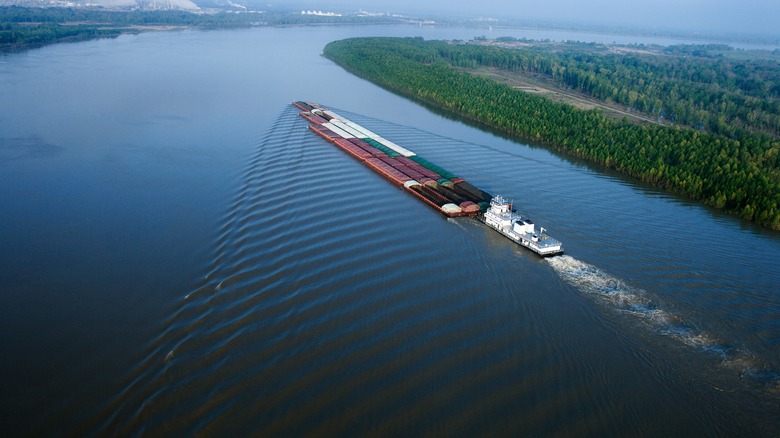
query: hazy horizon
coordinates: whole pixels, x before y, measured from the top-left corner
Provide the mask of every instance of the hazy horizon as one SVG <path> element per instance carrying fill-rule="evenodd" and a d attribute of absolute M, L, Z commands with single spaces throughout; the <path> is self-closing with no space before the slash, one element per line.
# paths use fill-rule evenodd
<path fill-rule="evenodd" d="M 343 12 L 362 10 L 417 15 L 421 18 L 491 18 L 501 20 L 520 20 L 574 25 L 578 24 L 639 29 L 644 30 L 676 31 L 725 35 L 752 35 L 780 39 L 780 2 L 773 0 L 748 0 L 740 3 L 723 0 L 658 0 L 638 6 L 630 2 L 615 0 L 594 0 L 587 2 L 568 0 L 552 0 L 544 3 L 527 1 L 511 2 L 504 0 L 485 0 L 478 2 L 450 2 L 442 0 L 430 0 L 423 2 L 411 0 L 399 0 L 392 2 L 369 0 L 281 0 L 274 2 L 266 0 L 192 0 L 202 8 L 223 7 L 229 4 L 243 4 L 256 9 L 297 8 Z M 44 0 L 0 0 L 0 4 L 41 5 Z M 144 2 L 150 0 L 102 0 L 103 3 L 121 3 Z M 176 4 L 186 0 L 167 0 Z"/>
<path fill-rule="evenodd" d="M 368 0 L 339 0 L 331 1 L 280 2 L 274 5 L 293 4 L 304 4 L 317 9 L 328 9 L 347 8 L 396 13 L 402 12 L 446 16 L 467 16 L 501 19 L 518 19 L 596 25 L 633 27 L 643 29 L 657 29 L 728 34 L 755 34 L 780 37 L 780 1 L 756 0 L 739 3 L 721 0 L 660 0 L 638 7 L 628 2 L 615 0 L 594 0 L 589 3 L 569 0 L 554 0 L 546 3 L 524 1 L 518 2 L 509 2 L 505 0 L 488 0 L 479 2 L 457 3 L 434 0 L 423 2 L 400 0 L 391 3 Z"/>

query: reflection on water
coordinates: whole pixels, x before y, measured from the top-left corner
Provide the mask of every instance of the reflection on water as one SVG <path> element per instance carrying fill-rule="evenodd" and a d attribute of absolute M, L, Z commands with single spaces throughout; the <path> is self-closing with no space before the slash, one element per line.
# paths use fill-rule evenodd
<path fill-rule="evenodd" d="M 39 138 L 35 137 L 17 137 L 15 138 L 0 138 L 0 161 L 6 163 L 15 160 L 30 158 L 38 158 L 50 156 L 59 153 L 62 148 L 46 142 Z"/>
<path fill-rule="evenodd" d="M 16 104 L 0 108 L 0 241 L 0 338 L 3 388 L 0 421 L 10 435 L 50 435 L 52 430 L 79 435 L 314 435 L 679 435 L 775 435 L 777 384 L 780 297 L 777 236 L 725 216 L 536 148 L 526 147 L 441 117 L 352 76 L 322 58 L 317 43 L 355 35 L 415 35 L 421 31 L 426 38 L 471 38 L 474 29 L 397 27 L 330 27 L 147 34 L 47 48 L 4 58 L 0 98 Z M 308 131 L 289 103 L 300 98 L 320 102 L 489 191 L 512 197 L 529 215 L 563 241 L 570 255 L 545 262 L 471 219 L 448 220 Z"/>
<path fill-rule="evenodd" d="M 570 311 L 537 293 L 552 284 L 547 267 L 584 295 L 623 314 L 629 314 L 655 332 L 692 348 L 690 354 L 708 353 L 722 356 L 725 365 L 747 375 L 755 366 L 747 353 L 735 352 L 714 337 L 659 306 L 649 294 L 596 267 L 568 255 L 542 260 L 496 235 L 488 253 L 481 242 L 481 224 L 469 219 L 447 220 L 307 130 L 293 108 L 282 112 L 246 167 L 242 186 L 220 226 L 213 266 L 201 285 L 186 295 L 154 346 L 154 352 L 138 367 L 137 374 L 106 412 L 103 428 L 132 434 L 161 429 L 175 434 L 196 430 L 202 433 L 297 434 L 365 434 L 396 435 L 400 433 L 497 434 L 522 430 L 544 435 L 575 431 L 585 434 L 668 431 L 665 424 L 633 421 L 639 413 L 616 408 L 658 381 L 689 387 L 677 374 L 652 366 L 654 378 L 608 383 L 620 367 L 642 375 L 647 364 L 605 359 L 621 351 L 600 352 L 601 336 L 577 346 L 569 331 L 583 321 L 560 319 Z M 375 121 L 379 132 L 411 132 L 416 140 L 430 145 L 456 141 Z M 701 432 L 720 427 L 718 417 L 681 402 Z M 656 415 L 675 419 L 674 408 Z M 728 427 L 748 431 L 740 420 Z M 715 412 L 729 405 L 716 403 Z"/>

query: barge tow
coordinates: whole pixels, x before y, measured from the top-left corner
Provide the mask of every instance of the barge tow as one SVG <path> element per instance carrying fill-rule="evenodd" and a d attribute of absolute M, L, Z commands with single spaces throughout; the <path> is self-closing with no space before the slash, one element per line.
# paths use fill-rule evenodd
<path fill-rule="evenodd" d="M 422 158 L 412 151 L 380 136 L 356 123 L 316 103 L 304 101 L 297 101 L 292 104 L 302 111 L 298 114 L 309 122 L 309 129 L 360 161 L 380 175 L 402 188 L 448 217 L 475 217 L 509 239 L 543 257 L 564 253 L 562 243 L 546 234 L 544 228 L 537 229 L 531 220 L 516 213 L 508 200 L 501 196 L 494 196 L 473 186 L 465 180 Z"/>

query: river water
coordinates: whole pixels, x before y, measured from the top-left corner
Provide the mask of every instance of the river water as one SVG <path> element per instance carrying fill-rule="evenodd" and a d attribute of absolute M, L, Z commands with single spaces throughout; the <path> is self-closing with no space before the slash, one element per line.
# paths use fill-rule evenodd
<path fill-rule="evenodd" d="M 780 403 L 780 235 L 541 148 L 517 143 L 447 118 L 350 75 L 319 55 L 327 41 L 358 35 L 399 35 L 468 39 L 483 33 L 474 29 L 390 26 L 386 27 L 317 27 L 154 33 L 55 46 L 0 57 L 0 365 L 0 426 L 11 435 L 367 435 L 778 435 Z M 492 193 L 503 194 L 565 244 L 566 256 L 542 260 L 471 219 L 446 219 L 307 130 L 290 101 L 304 99 L 324 104 Z"/>

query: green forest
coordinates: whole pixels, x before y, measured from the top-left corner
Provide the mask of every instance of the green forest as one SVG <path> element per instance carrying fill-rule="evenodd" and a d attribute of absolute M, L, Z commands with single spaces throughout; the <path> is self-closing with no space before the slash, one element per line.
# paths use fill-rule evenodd
<path fill-rule="evenodd" d="M 675 124 L 681 124 L 730 136 L 764 134 L 777 138 L 780 134 L 780 54 L 768 58 L 740 57 L 740 53 L 725 45 L 680 45 L 668 47 L 652 52 L 643 46 L 630 46 L 622 50 L 609 50 L 605 46 L 589 43 L 543 44 L 539 43 L 529 44 L 522 50 L 482 44 L 452 44 L 437 42 L 436 50 L 441 58 L 456 66 L 465 67 L 487 66 L 509 71 L 521 71 L 540 75 L 559 84 L 604 101 L 619 103 L 629 108 Z"/>
<path fill-rule="evenodd" d="M 61 42 L 114 37 L 124 33 L 137 33 L 152 27 L 166 26 L 177 27 L 191 27 L 209 29 L 278 25 L 330 24 L 380 24 L 395 20 L 386 17 L 340 16 L 320 16 L 273 12 L 236 14 L 227 12 L 200 14 L 175 10 L 145 11 L 124 11 L 100 9 L 64 8 L 29 8 L 13 6 L 0 8 L 0 51 L 16 51 Z"/>
<path fill-rule="evenodd" d="M 628 59 L 619 67 L 600 64 L 594 56 L 577 59 L 576 53 L 526 53 L 522 50 L 440 41 L 426 41 L 421 38 L 354 38 L 330 43 L 324 48 L 324 55 L 349 71 L 393 91 L 524 140 L 529 140 L 616 170 L 671 192 L 694 199 L 771 228 L 780 230 L 780 143 L 777 139 L 777 126 L 770 116 L 777 116 L 776 99 L 771 97 L 778 92 L 777 66 L 760 67 L 732 59 L 731 74 L 724 76 L 723 81 L 731 81 L 733 86 L 708 88 L 697 98 L 683 94 L 696 87 L 674 79 L 674 75 L 691 76 L 697 69 L 717 80 L 718 72 L 714 68 L 692 67 L 685 71 L 666 71 Z M 517 89 L 455 67 L 465 67 L 490 66 L 504 68 L 537 68 L 542 71 L 559 71 L 554 74 L 584 90 L 610 90 L 610 99 L 620 99 L 623 93 L 635 105 L 648 105 L 647 113 L 672 114 L 678 104 L 669 91 L 653 93 L 644 90 L 664 90 L 671 83 L 677 82 L 677 93 L 688 97 L 681 99 L 693 108 L 700 102 L 723 95 L 719 109 L 702 109 L 701 118 L 709 120 L 713 113 L 722 126 L 710 127 L 707 122 L 676 124 L 637 124 L 608 118 L 600 110 L 584 110 Z M 739 108 L 750 98 L 760 102 L 754 106 L 768 117 L 749 117 L 746 124 L 722 102 L 733 102 Z M 567 59 L 565 64 L 554 64 L 553 59 Z M 586 72 L 589 79 L 573 80 Z M 610 69 L 621 70 L 621 74 L 608 74 Z M 667 69 L 678 70 L 672 62 Z M 691 50 L 683 47 L 672 50 Z"/>

